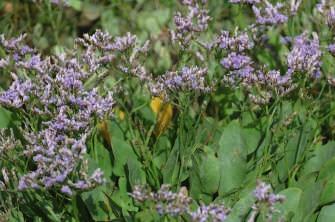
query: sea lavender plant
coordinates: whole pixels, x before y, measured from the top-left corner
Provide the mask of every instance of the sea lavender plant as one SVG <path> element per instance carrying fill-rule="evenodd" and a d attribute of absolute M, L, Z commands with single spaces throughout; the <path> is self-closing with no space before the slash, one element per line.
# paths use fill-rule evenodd
<path fill-rule="evenodd" d="M 88 44 L 83 56 L 77 56 L 78 51 L 62 55 L 58 57 L 49 57 L 43 58 L 39 55 L 31 52 L 31 56 L 20 56 L 17 62 L 13 64 L 13 69 L 18 73 L 25 72 L 24 76 L 12 73 L 14 80 L 9 89 L 0 93 L 0 104 L 15 110 L 25 117 L 24 125 L 22 132 L 25 138 L 24 154 L 31 159 L 35 167 L 20 178 L 18 189 L 23 190 L 29 188 L 46 188 L 57 187 L 64 193 L 71 195 L 73 190 L 84 190 L 89 189 L 103 182 L 103 175 L 100 169 L 95 170 L 91 175 L 87 174 L 88 163 L 85 157 L 87 151 L 86 140 L 97 120 L 111 114 L 114 102 L 111 91 L 103 96 L 98 92 L 98 88 L 86 88 L 85 83 L 98 69 L 95 63 L 86 64 L 85 60 L 93 52 L 93 43 Z M 1 42 L 9 57 L 23 50 L 19 46 L 22 41 L 22 36 L 17 39 L 3 40 Z M 36 125 L 32 119 L 27 118 L 27 113 L 33 115 L 38 114 L 40 123 Z M 100 43 L 97 39 L 95 44 Z"/>
<path fill-rule="evenodd" d="M 260 0 L 229 0 L 230 3 L 239 4 L 240 3 L 249 4 L 253 4 L 260 3 Z"/>
<path fill-rule="evenodd" d="M 92 35 L 85 34 L 82 38 L 78 38 L 76 42 L 78 46 L 81 46 L 85 49 L 83 55 L 83 59 L 89 66 L 91 72 L 94 72 L 102 66 L 107 65 L 112 65 L 121 72 L 133 75 L 137 77 L 143 81 L 147 81 L 152 79 L 151 74 L 149 74 L 139 60 L 139 55 L 143 54 L 147 52 L 149 47 L 149 41 L 146 41 L 141 47 L 139 44 L 136 36 L 128 33 L 124 36 L 112 37 L 109 33 L 98 30 Z"/>
<path fill-rule="evenodd" d="M 4 129 L 0 129 L 0 156 L 4 156 L 7 152 L 13 149 L 18 146 L 20 146 L 20 141 L 16 140 L 14 136 L 13 130 L 11 128 L 10 130 Z"/>
<path fill-rule="evenodd" d="M 192 221 L 199 222 L 213 221 L 214 222 L 221 222 L 225 221 L 230 211 L 229 209 L 222 204 L 218 204 L 212 203 L 208 205 L 201 204 L 199 207 L 192 211 L 191 203 L 195 201 L 188 196 L 187 188 L 183 187 L 176 193 L 171 191 L 171 187 L 169 185 L 163 184 L 160 189 L 156 192 L 151 192 L 143 186 L 135 186 L 133 191 L 130 195 L 132 196 L 135 201 L 142 203 L 146 201 L 150 201 L 154 203 L 156 210 L 161 216 L 168 215 L 174 217 L 184 215 L 189 215 Z"/>
<path fill-rule="evenodd" d="M 229 214 L 230 210 L 227 208 L 222 204 L 211 203 L 208 206 L 203 204 L 198 207 L 195 211 L 191 211 L 190 214 L 193 222 L 204 222 L 208 221 L 217 222 L 222 222 L 226 220 Z"/>
<path fill-rule="evenodd" d="M 221 33 L 214 43 L 214 45 L 218 45 L 220 47 L 219 48 L 236 52 L 243 52 L 247 50 L 252 49 L 254 45 L 253 41 L 251 40 L 246 32 L 239 32 L 235 31 L 232 35 L 227 31 L 222 31 Z"/>
<path fill-rule="evenodd" d="M 208 92 L 211 90 L 211 86 L 206 82 L 207 68 L 201 68 L 196 66 L 190 67 L 185 66 L 179 71 L 170 71 L 159 77 L 152 82 L 149 86 L 149 88 L 152 94 L 157 96 L 161 96 L 168 99 L 169 92 L 188 91 Z"/>
<path fill-rule="evenodd" d="M 185 15 L 179 11 L 175 14 L 174 18 L 175 30 L 171 30 L 171 37 L 173 42 L 178 42 L 182 48 L 187 48 L 191 40 L 197 37 L 198 34 L 205 31 L 208 27 L 208 22 L 212 19 L 208 15 L 208 10 L 204 8 L 206 1 L 188 0 L 181 0 L 181 4 L 187 7 L 187 14 Z"/>
<path fill-rule="evenodd" d="M 322 54 L 320 48 L 318 35 L 315 33 L 312 34 L 313 38 L 311 39 L 308 38 L 308 35 L 305 31 L 304 33 L 296 37 L 293 42 L 293 46 L 290 52 L 287 57 L 288 69 L 287 73 L 290 75 L 297 72 L 306 73 L 313 77 L 318 78 L 321 74 L 321 61 L 320 61 Z"/>
<path fill-rule="evenodd" d="M 276 25 L 284 23 L 288 20 L 288 17 L 280 12 L 280 11 L 284 6 L 284 4 L 278 2 L 276 5 L 271 4 L 270 2 L 266 0 L 262 0 L 263 4 L 259 5 L 253 5 L 252 9 L 256 17 L 256 23 L 262 25 Z"/>
<path fill-rule="evenodd" d="M 272 191 L 271 185 L 265 183 L 261 181 L 257 181 L 257 185 L 256 188 L 253 193 L 256 199 L 256 201 L 252 208 L 253 208 L 253 210 L 249 219 L 248 222 L 254 222 L 257 215 L 262 209 L 265 210 L 266 214 L 267 215 L 265 215 L 268 220 L 268 221 L 272 221 L 273 214 L 278 211 L 275 207 L 276 202 L 277 203 L 282 203 L 285 199 L 286 198 L 282 195 L 274 194 Z"/>

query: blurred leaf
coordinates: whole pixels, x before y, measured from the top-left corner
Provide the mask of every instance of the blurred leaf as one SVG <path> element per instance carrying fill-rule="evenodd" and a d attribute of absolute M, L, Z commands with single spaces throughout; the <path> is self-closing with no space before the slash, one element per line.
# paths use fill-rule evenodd
<path fill-rule="evenodd" d="M 125 141 L 119 138 L 113 136 L 112 141 L 112 150 L 115 160 L 113 168 L 113 173 L 118 176 L 125 176 L 125 168 L 127 164 L 128 161 L 137 161 L 137 157 L 133 150 L 133 148 Z"/>
<path fill-rule="evenodd" d="M 335 215 L 335 204 L 331 204 L 333 205 L 325 206 L 321 209 L 321 210 L 317 220 L 317 222 L 330 222 L 334 221 Z"/>
<path fill-rule="evenodd" d="M 82 1 L 78 0 L 68 0 L 67 2 L 69 6 L 70 6 L 74 9 L 78 11 L 80 11 L 82 7 Z"/>
<path fill-rule="evenodd" d="M 294 214 L 297 214 L 301 198 L 302 194 L 303 191 L 301 189 L 293 187 L 290 187 L 278 193 L 280 195 L 286 196 L 285 197 L 284 203 L 276 204 L 275 208 L 279 210 L 278 219 L 281 218 L 286 218 L 286 221 L 289 221 L 289 218 L 293 217 Z"/>
<path fill-rule="evenodd" d="M 229 125 L 224 128 L 219 144 L 218 155 L 220 162 L 221 176 L 219 190 L 219 195 L 222 195 L 235 189 L 241 186 L 245 178 L 247 171 L 247 167 L 246 158 L 248 147 L 246 144 L 246 140 L 242 137 L 242 130 L 239 125 L 238 121 L 232 121 Z"/>
<path fill-rule="evenodd" d="M 304 163 L 303 168 L 301 171 L 300 175 L 306 175 L 310 173 L 319 171 L 324 163 L 325 163 L 335 155 L 335 142 L 331 141 L 326 144 L 327 145 L 322 145 L 318 144 L 318 145 L 314 147 L 313 151 L 310 155 L 311 157 Z"/>
<path fill-rule="evenodd" d="M 12 118 L 12 116 L 11 112 L 2 107 L 0 107 L 0 128 L 7 128 Z"/>
<path fill-rule="evenodd" d="M 192 169 L 200 171 L 199 172 L 199 176 L 201 185 L 201 190 L 205 193 L 210 194 L 214 194 L 218 189 L 220 181 L 220 163 L 219 159 L 215 156 L 214 152 L 207 148 L 208 151 L 204 153 L 201 153 L 201 161 L 199 166 L 198 169 L 194 168 Z"/>
<path fill-rule="evenodd" d="M 245 221 L 246 216 L 247 216 L 255 202 L 254 194 L 253 196 L 252 192 L 248 192 L 250 193 L 245 196 L 241 197 L 237 203 L 233 207 L 231 212 L 225 221 L 226 222 L 234 222 Z"/>
<path fill-rule="evenodd" d="M 129 182 L 132 188 L 134 188 L 135 185 L 145 185 L 146 183 L 146 175 L 144 171 L 140 162 L 138 161 L 132 160 L 128 160 L 127 163 L 128 172 Z"/>
<path fill-rule="evenodd" d="M 332 180 L 326 181 L 326 183 L 321 193 L 320 200 L 319 206 L 320 204 L 321 206 L 327 204 L 334 202 L 335 202 L 335 178 L 330 179 Z"/>
<path fill-rule="evenodd" d="M 104 193 L 110 193 L 110 192 L 106 186 L 99 186 L 92 190 L 81 194 L 81 196 L 88 209 L 90 213 L 90 214 L 95 221 L 109 221 L 117 218 L 113 212 L 113 207 Z"/>
<path fill-rule="evenodd" d="M 180 154 L 179 152 L 180 146 L 179 137 L 177 137 L 175 141 L 175 143 L 167 161 L 164 166 L 162 170 L 163 179 L 163 183 L 175 185 L 177 182 L 179 174 L 180 166 L 179 158 Z"/>

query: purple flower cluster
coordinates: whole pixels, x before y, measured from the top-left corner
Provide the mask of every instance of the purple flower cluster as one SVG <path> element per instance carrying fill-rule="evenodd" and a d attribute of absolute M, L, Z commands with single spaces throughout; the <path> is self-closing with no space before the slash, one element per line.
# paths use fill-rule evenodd
<path fill-rule="evenodd" d="M 321 74 L 320 68 L 321 64 L 320 58 L 321 60 L 322 53 L 320 49 L 319 40 L 317 34 L 313 32 L 313 39 L 309 39 L 306 32 L 294 38 L 292 50 L 290 52 L 287 57 L 288 69 L 288 74 L 290 75 L 296 72 L 308 73 L 310 76 L 318 78 Z"/>
<path fill-rule="evenodd" d="M 199 1 L 199 3 L 195 0 L 182 0 L 181 3 L 187 7 L 187 14 L 184 16 L 181 12 L 177 12 L 174 17 L 175 29 L 171 31 L 171 35 L 172 41 L 177 41 L 184 48 L 186 48 L 191 40 L 198 34 L 196 33 L 204 32 L 208 27 L 208 23 L 211 18 L 208 15 L 208 10 L 204 9 L 204 5 L 207 1 Z"/>
<path fill-rule="evenodd" d="M 7 151 L 14 149 L 16 146 L 20 146 L 20 142 L 19 141 L 15 139 L 14 135 L 13 130 L 0 129 L 0 155 L 3 156 L 5 155 Z"/>
<path fill-rule="evenodd" d="M 187 189 L 184 187 L 181 188 L 178 193 L 172 192 L 170 185 L 162 185 L 160 189 L 156 192 L 151 192 L 143 186 L 135 186 L 133 191 L 130 195 L 137 201 L 142 203 L 146 201 L 150 201 L 153 202 L 156 208 L 157 212 L 161 215 L 179 216 L 184 214 L 189 215 L 192 219 L 192 221 L 199 222 L 213 221 L 214 222 L 221 222 L 225 221 L 230 211 L 229 209 L 222 204 L 215 204 L 213 203 L 207 206 L 202 204 L 194 211 L 191 208 L 191 203 L 194 202 L 188 195 Z"/>
<path fill-rule="evenodd" d="M 326 0 L 320 0 L 320 1 L 316 6 L 317 11 L 318 11 L 321 13 L 322 17 L 322 22 L 323 22 L 328 25 L 329 28 L 333 30 L 335 30 L 335 9 L 334 4 L 332 1 Z"/>
<path fill-rule="evenodd" d="M 218 204 L 212 203 L 207 206 L 202 204 L 202 205 L 199 206 L 196 211 L 190 213 L 192 220 L 192 221 L 199 222 L 204 222 L 208 221 L 217 222 L 222 222 L 226 220 L 230 211 L 230 210 L 223 205 L 224 204 Z"/>
<path fill-rule="evenodd" d="M 285 199 L 286 198 L 282 195 L 274 194 L 272 191 L 271 185 L 265 183 L 258 180 L 256 189 L 254 191 L 254 195 L 256 199 L 256 202 L 253 206 L 253 210 L 254 214 L 255 215 L 260 212 L 263 206 L 267 211 L 266 217 L 271 221 L 273 215 L 276 211 L 275 206 L 276 203 L 282 203 Z"/>
<path fill-rule="evenodd" d="M 31 159 L 35 167 L 29 172 L 21 176 L 18 188 L 21 190 L 29 188 L 44 188 L 59 187 L 62 192 L 70 195 L 75 190 L 84 190 L 89 189 L 103 182 L 103 173 L 99 168 L 90 175 L 87 174 L 88 163 L 85 157 L 87 152 L 86 139 L 95 123 L 96 119 L 100 119 L 111 113 L 114 102 L 112 92 L 102 93 L 102 89 L 94 88 L 87 88 L 85 84 L 88 79 L 97 72 L 99 67 L 94 62 L 86 64 L 87 56 L 98 60 L 96 49 L 100 43 L 98 38 L 95 42 L 85 42 L 86 46 L 82 56 L 78 56 L 78 50 L 73 53 L 69 52 L 58 57 L 51 57 L 43 58 L 29 50 L 30 55 L 24 55 L 20 47 L 22 36 L 18 39 L 5 40 L 1 41 L 3 47 L 8 53 L 7 59 L 13 59 L 13 54 L 17 53 L 19 57 L 17 62 L 13 64 L 12 70 L 17 72 L 12 74 L 14 80 L 8 90 L 0 93 L 0 104 L 10 108 L 16 108 L 18 113 L 36 115 L 32 119 L 38 115 L 40 124 L 35 126 L 28 117 L 22 130 L 27 144 L 24 148 L 24 154 Z M 25 72 L 24 76 L 17 74 Z M 94 35 L 89 37 L 94 40 Z"/>
<path fill-rule="evenodd" d="M 285 6 L 281 3 L 277 3 L 276 5 L 272 5 L 271 3 L 266 0 L 261 1 L 265 3 L 260 6 L 253 5 L 252 9 L 256 17 L 256 22 L 261 25 L 275 25 L 285 23 L 288 19 L 288 17 L 280 12 L 280 10 Z"/>
<path fill-rule="evenodd" d="M 252 49 L 254 45 L 253 41 L 250 39 L 247 33 L 243 32 L 242 33 L 236 32 L 232 35 L 227 31 L 222 31 L 220 35 L 217 39 L 215 43 L 218 44 L 221 49 L 229 50 L 238 52 L 242 52 L 246 50 Z"/>
<path fill-rule="evenodd" d="M 251 58 L 246 54 L 246 50 L 252 49 L 254 45 L 253 42 L 246 33 L 239 33 L 235 32 L 234 35 L 230 35 L 228 31 L 223 31 L 216 41 L 218 47 L 227 51 L 228 51 L 228 55 L 221 60 L 221 65 L 229 71 L 229 77 L 224 77 L 231 79 L 242 78 L 250 76 L 254 72 L 254 68 L 252 66 L 253 63 Z"/>
<path fill-rule="evenodd" d="M 238 54 L 234 52 L 227 54 L 227 57 L 223 58 L 221 61 L 221 65 L 225 68 L 229 70 L 241 70 L 241 69 L 251 65 L 252 63 L 251 59 L 249 56 Z"/>
<path fill-rule="evenodd" d="M 243 3 L 244 4 L 253 4 L 260 3 L 260 0 L 229 0 L 230 3 L 237 4 Z"/>
<path fill-rule="evenodd" d="M 150 90 L 152 94 L 157 95 L 164 95 L 165 99 L 167 96 L 169 91 L 194 91 L 209 92 L 212 88 L 206 84 L 207 68 L 200 68 L 195 66 L 193 67 L 184 67 L 179 71 L 172 72 L 172 71 L 168 72 L 161 76 L 160 76 L 149 85 Z"/>

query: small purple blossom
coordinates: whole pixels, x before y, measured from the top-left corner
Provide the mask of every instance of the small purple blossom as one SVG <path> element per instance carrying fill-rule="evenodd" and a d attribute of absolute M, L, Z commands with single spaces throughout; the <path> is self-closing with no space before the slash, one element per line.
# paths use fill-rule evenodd
<path fill-rule="evenodd" d="M 222 31 L 220 35 L 216 41 L 220 48 L 223 49 L 230 50 L 238 52 L 242 52 L 249 49 L 253 48 L 254 44 L 250 38 L 249 37 L 247 33 L 237 33 L 237 32 L 233 35 L 229 35 L 231 34 L 227 31 Z"/>
<path fill-rule="evenodd" d="M 229 0 L 230 3 L 237 4 L 255 4 L 260 3 L 260 0 Z"/>
<path fill-rule="evenodd" d="M 62 185 L 61 192 L 70 196 L 73 194 L 73 193 L 70 187 L 66 185 L 64 185 L 63 187 Z"/>
<path fill-rule="evenodd" d="M 182 1 L 181 3 L 187 7 L 188 12 L 185 16 L 181 12 L 177 12 L 174 17 L 175 29 L 171 31 L 171 35 L 172 41 L 178 41 L 180 45 L 184 48 L 186 48 L 190 41 L 196 37 L 200 33 L 205 31 L 208 27 L 208 22 L 212 19 L 208 15 L 208 11 L 202 7 L 206 2 L 202 2 L 199 4 L 195 1 Z"/>
<path fill-rule="evenodd" d="M 309 39 L 307 33 L 303 33 L 295 38 L 293 44 L 292 50 L 290 52 L 287 57 L 288 69 L 288 74 L 290 75 L 296 72 L 305 72 L 314 77 L 318 77 L 321 72 L 320 67 L 322 62 L 320 61 L 322 53 L 320 49 L 319 40 L 317 34 L 313 32 L 313 39 Z"/>
<path fill-rule="evenodd" d="M 229 55 L 221 60 L 221 65 L 225 68 L 229 70 L 237 70 L 250 65 L 252 64 L 251 59 L 249 56 L 241 55 L 234 52 L 229 54 L 227 54 Z"/>
<path fill-rule="evenodd" d="M 104 94 L 99 93 L 97 87 L 85 88 L 84 86 L 87 80 L 93 73 L 98 72 L 100 67 L 87 69 L 84 57 L 69 53 L 58 57 L 48 58 L 44 58 L 38 54 L 32 54 L 25 59 L 19 57 L 19 61 L 14 64 L 14 70 L 24 68 L 27 74 L 23 77 L 12 73 L 13 81 L 8 89 L 0 93 L 0 104 L 8 107 L 17 109 L 18 113 L 27 110 L 31 113 L 39 114 L 41 122 L 38 130 L 30 128 L 28 121 L 22 131 L 26 141 L 23 154 L 32 159 L 36 166 L 20 177 L 18 189 L 22 190 L 32 188 L 36 189 L 59 187 L 62 192 L 70 195 L 76 190 L 86 190 L 104 182 L 103 173 L 100 169 L 96 169 L 92 175 L 87 175 L 88 164 L 85 156 L 87 152 L 86 141 L 96 121 L 111 114 L 114 102 L 112 91 Z M 98 40 L 111 39 L 98 33 L 95 35 L 86 37 L 90 41 L 82 42 L 86 47 L 82 54 L 96 54 L 96 45 L 103 44 Z M 22 45 L 21 37 L 17 40 L 8 40 L 0 39 L 5 49 L 8 53 L 19 50 L 18 44 Z M 21 54 L 32 52 L 29 48 L 20 48 Z M 119 49 L 130 42 L 119 41 Z"/>
<path fill-rule="evenodd" d="M 197 209 L 193 210 L 191 204 L 195 200 L 188 196 L 188 192 L 186 188 L 182 187 L 178 192 L 171 191 L 171 187 L 169 185 L 163 184 L 160 189 L 156 192 L 151 192 L 143 186 L 135 186 L 133 191 L 130 195 L 137 201 L 142 203 L 146 201 L 153 202 L 156 210 L 160 215 L 168 215 L 172 216 L 189 215 L 192 219 L 192 221 L 201 222 L 211 221 L 216 222 L 224 222 L 231 211 L 223 205 L 225 204 L 214 204 L 214 203 L 207 205 L 201 204 Z"/>
<path fill-rule="evenodd" d="M 272 5 L 271 3 L 266 0 L 264 0 L 264 6 L 260 7 L 260 6 L 253 5 L 252 9 L 256 17 L 256 22 L 261 25 L 276 25 L 284 23 L 288 20 L 288 17 L 280 12 L 280 9 L 284 7 L 285 6 L 281 3 L 277 3 L 276 5 Z"/>
<path fill-rule="evenodd" d="M 209 92 L 212 88 L 207 85 L 206 81 L 207 69 L 205 68 L 200 68 L 196 66 L 194 67 L 183 67 L 180 71 L 172 72 L 168 72 L 161 76 L 157 78 L 154 82 L 149 85 L 152 94 L 157 95 L 163 95 L 161 94 L 167 95 L 168 91 L 176 92 L 181 91 L 194 91 Z"/>
<path fill-rule="evenodd" d="M 257 181 L 257 186 L 253 193 L 256 199 L 256 202 L 253 207 L 254 215 L 260 212 L 261 208 L 265 207 L 267 211 L 266 215 L 268 219 L 272 220 L 272 217 L 273 213 L 277 211 L 275 207 L 276 202 L 277 203 L 282 203 L 285 199 L 286 198 L 282 195 L 274 194 L 270 185 L 260 181 Z"/>

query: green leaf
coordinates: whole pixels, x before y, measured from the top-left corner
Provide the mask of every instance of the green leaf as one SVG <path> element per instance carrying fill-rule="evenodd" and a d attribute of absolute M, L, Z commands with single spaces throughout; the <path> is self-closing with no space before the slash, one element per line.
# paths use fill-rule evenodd
<path fill-rule="evenodd" d="M 69 6 L 70 6 L 74 9 L 78 11 L 80 11 L 82 7 L 82 2 L 79 0 L 70 0 L 67 2 Z"/>
<path fill-rule="evenodd" d="M 201 190 L 205 193 L 210 194 L 214 194 L 218 189 L 220 181 L 220 163 L 219 159 L 215 156 L 214 152 L 212 151 L 213 152 L 201 153 L 202 155 L 201 162 L 198 169 L 199 173 L 200 182 L 201 186 Z M 206 150 L 210 151 L 212 150 L 208 149 Z"/>
<path fill-rule="evenodd" d="M 247 171 L 246 155 L 247 155 L 248 146 L 246 145 L 247 141 L 243 139 L 242 133 L 242 129 L 237 121 L 233 121 L 227 126 L 223 129 L 223 133 L 219 142 L 218 157 L 220 161 L 221 176 L 220 181 L 219 191 L 219 195 L 229 192 L 241 186 L 245 178 Z"/>
<path fill-rule="evenodd" d="M 253 196 L 252 192 L 250 192 L 245 196 L 241 197 L 239 201 L 233 207 L 231 212 L 227 218 L 226 222 L 240 222 L 245 221 L 245 217 L 247 216 L 251 209 L 255 201 L 254 194 Z"/>
<path fill-rule="evenodd" d="M 138 161 L 132 160 L 128 160 L 127 165 L 128 170 L 128 174 L 129 182 L 132 188 L 134 188 L 135 185 L 142 185 L 146 184 L 146 175 L 144 171 L 140 162 Z"/>
<path fill-rule="evenodd" d="M 0 128 L 7 128 L 11 120 L 12 116 L 11 112 L 2 107 L 0 107 Z"/>
<path fill-rule="evenodd" d="M 167 161 L 162 170 L 163 179 L 163 183 L 174 185 L 177 183 L 179 174 L 180 166 L 179 156 L 180 156 L 179 150 L 180 148 L 179 138 L 177 138 L 175 142 L 174 146 L 171 152 Z"/>
<path fill-rule="evenodd" d="M 133 150 L 133 148 L 125 141 L 121 139 L 116 137 L 112 137 L 112 150 L 114 157 L 115 161 L 114 159 L 113 173 L 118 176 L 125 176 L 125 168 L 128 161 L 137 161 L 137 157 Z"/>
<path fill-rule="evenodd" d="M 319 203 L 321 206 L 327 204 L 328 204 L 335 201 L 335 178 L 333 178 L 329 181 L 327 181 L 321 193 L 320 199 L 320 203 Z"/>
<path fill-rule="evenodd" d="M 281 218 L 286 218 L 288 222 L 288 219 L 298 212 L 298 209 L 302 194 L 302 190 L 298 188 L 292 187 L 290 187 L 278 193 L 279 194 L 285 196 L 285 198 L 284 202 L 280 204 L 276 204 L 275 208 L 279 210 L 279 214 L 278 219 Z M 277 219 L 273 220 L 276 221 L 276 220 Z"/>
<path fill-rule="evenodd" d="M 318 216 L 317 222 L 333 222 L 335 217 L 335 204 L 331 204 L 333 205 L 325 206 L 323 207 L 320 212 L 319 217 Z"/>
<path fill-rule="evenodd" d="M 327 178 L 331 178 L 335 176 L 335 157 L 333 157 L 333 158 L 327 161 L 321 168 L 319 174 L 318 180 L 326 179 Z"/>
<path fill-rule="evenodd" d="M 328 161 L 330 159 L 335 155 L 335 142 L 331 141 L 325 145 L 320 145 L 320 144 L 315 147 L 314 148 L 310 158 L 306 161 L 301 171 L 300 175 L 306 175 L 310 173 L 319 171 L 324 163 Z"/>
<path fill-rule="evenodd" d="M 303 218 L 306 218 L 311 215 L 317 209 L 321 192 L 322 190 L 322 185 L 323 184 L 318 181 L 316 181 L 317 174 L 313 173 L 314 174 L 309 174 L 299 179 L 298 183 L 295 184 L 296 187 L 301 189 L 303 192 L 301 196 L 298 209 L 295 214 L 292 221 L 296 222 L 300 222 L 303 221 Z"/>
<path fill-rule="evenodd" d="M 113 211 L 113 207 L 110 202 L 108 198 L 106 197 L 105 193 L 109 193 L 111 188 L 109 188 L 106 186 L 99 186 L 92 190 L 81 194 L 82 199 L 86 206 L 93 220 L 98 221 L 109 221 L 113 219 L 117 219 L 117 218 Z"/>

